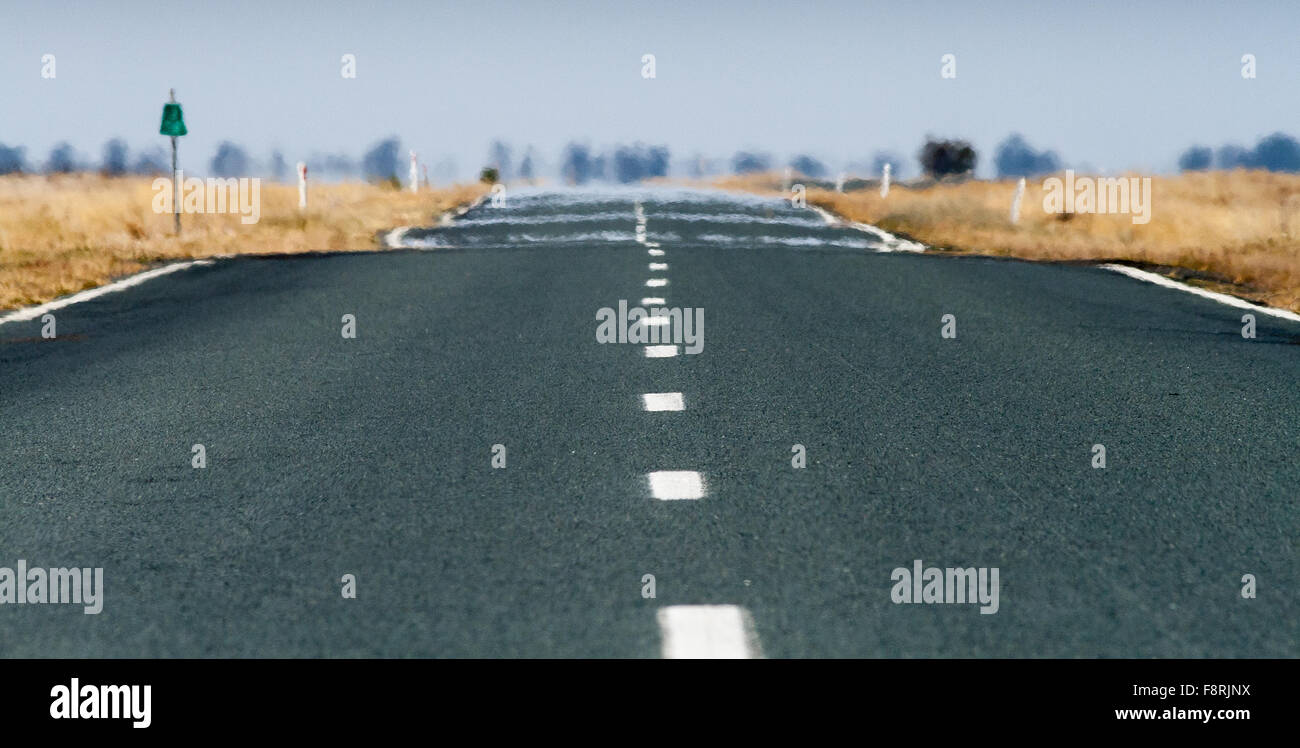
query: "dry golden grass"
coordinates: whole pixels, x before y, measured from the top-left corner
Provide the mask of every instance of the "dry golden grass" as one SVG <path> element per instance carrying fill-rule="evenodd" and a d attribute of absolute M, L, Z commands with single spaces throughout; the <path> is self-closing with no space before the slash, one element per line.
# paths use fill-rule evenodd
<path fill-rule="evenodd" d="M 309 210 L 298 212 L 297 186 L 262 182 L 260 222 L 244 225 L 237 214 L 182 214 L 182 235 L 173 237 L 173 215 L 153 213 L 152 178 L 111 179 L 93 175 L 0 177 L 0 310 L 38 303 L 102 284 L 160 262 L 228 254 L 266 254 L 377 249 L 377 232 L 408 224 L 430 224 L 438 214 L 486 193 L 485 185 L 475 184 L 412 193 L 374 185 L 358 183 L 310 185 Z"/>
<path fill-rule="evenodd" d="M 1134 226 L 1130 215 L 1052 214 L 1043 211 L 1043 179 L 1028 180 L 1018 225 L 1008 220 L 1015 181 L 940 184 L 920 189 L 892 185 L 888 198 L 881 198 L 877 188 L 840 194 L 825 189 L 808 189 L 808 201 L 845 217 L 910 237 L 941 250 L 1053 261 L 1112 260 L 1142 263 L 1167 274 L 1268 304 L 1300 312 L 1300 176 L 1253 171 L 1191 173 L 1152 179 L 1150 223 Z M 780 188 L 780 179 L 769 175 L 720 179 L 719 187 L 776 194 Z"/>

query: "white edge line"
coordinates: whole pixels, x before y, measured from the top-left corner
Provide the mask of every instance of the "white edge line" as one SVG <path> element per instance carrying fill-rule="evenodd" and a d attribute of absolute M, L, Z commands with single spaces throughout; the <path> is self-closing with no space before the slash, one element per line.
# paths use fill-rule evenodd
<path fill-rule="evenodd" d="M 157 277 L 192 267 L 211 265 L 214 261 L 210 259 L 204 259 L 172 263 L 167 265 L 138 273 L 108 284 L 76 293 L 41 305 L 16 310 L 0 317 L 0 325 L 9 322 L 31 320 L 49 312 L 135 286 Z"/>
<path fill-rule="evenodd" d="M 1183 291 L 1227 305 L 1260 313 L 1295 322 L 1300 322 L 1300 314 L 1287 310 L 1253 303 L 1228 294 L 1205 290 L 1155 273 L 1120 264 L 1108 263 L 1096 267 L 1122 274 L 1135 279 L 1164 287 Z M 889 248 L 876 251 L 904 251 L 921 252 L 926 250 L 925 245 L 901 239 L 876 227 L 861 223 L 842 220 L 819 206 L 811 206 L 829 225 L 845 225 L 872 234 L 887 244 Z"/>
<path fill-rule="evenodd" d="M 384 243 L 385 247 L 392 249 L 402 248 L 405 235 L 413 226 L 403 226 L 394 229 L 385 234 Z"/>
<path fill-rule="evenodd" d="M 418 226 L 408 225 L 395 228 L 384 234 L 383 244 L 386 249 L 430 249 L 430 247 L 422 247 L 418 245 L 405 245 L 405 236 L 411 229 L 422 228 Z M 442 226 L 450 224 L 455 217 L 460 217 L 479 206 L 488 199 L 489 195 L 485 194 L 477 198 L 469 204 L 445 211 L 435 221 L 434 226 Z"/>
<path fill-rule="evenodd" d="M 1300 323 L 1300 315 L 1286 310 L 1257 304 L 1226 294 L 1206 290 L 1177 281 L 1158 274 L 1119 264 L 1103 264 L 1098 267 L 1125 275 L 1132 278 L 1164 287 L 1183 291 L 1241 309 L 1246 309 Z"/>
<path fill-rule="evenodd" d="M 828 225 L 837 226 L 846 226 L 870 234 L 883 243 L 884 247 L 874 250 L 880 252 L 923 252 L 927 249 L 926 245 L 913 241 L 902 239 L 877 227 L 868 224 L 841 219 L 819 206 L 809 206 L 822 217 Z"/>

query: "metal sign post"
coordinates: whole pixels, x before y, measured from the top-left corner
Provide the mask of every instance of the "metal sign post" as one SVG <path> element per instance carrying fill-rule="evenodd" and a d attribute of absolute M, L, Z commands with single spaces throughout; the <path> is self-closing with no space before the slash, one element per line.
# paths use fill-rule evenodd
<path fill-rule="evenodd" d="M 178 171 L 177 136 L 170 137 L 172 158 L 171 163 L 171 168 L 173 179 L 173 202 L 174 224 L 174 232 L 178 237 L 181 233 L 180 218 L 180 188 Z"/>
<path fill-rule="evenodd" d="M 179 177 L 177 152 L 178 146 L 177 138 L 187 134 L 187 129 L 184 122 L 181 106 L 175 99 L 174 89 L 170 89 L 170 101 L 164 105 L 160 133 L 170 137 L 172 149 L 173 205 L 175 234 L 179 236 L 181 229 L 180 224 L 181 186 Z"/>

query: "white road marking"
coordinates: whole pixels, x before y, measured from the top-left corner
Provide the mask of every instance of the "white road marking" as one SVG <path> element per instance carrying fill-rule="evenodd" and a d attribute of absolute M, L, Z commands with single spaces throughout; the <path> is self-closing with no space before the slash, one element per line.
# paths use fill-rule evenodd
<path fill-rule="evenodd" d="M 645 356 L 648 358 L 657 358 L 674 357 L 678 355 L 679 347 L 675 345 L 650 345 L 645 347 Z"/>
<path fill-rule="evenodd" d="M 1108 263 L 1097 266 L 1132 278 L 1164 287 L 1179 290 L 1241 309 L 1245 309 L 1300 323 L 1300 315 L 1291 311 L 1257 304 L 1226 294 L 1206 290 L 1177 281 L 1158 274 L 1119 264 Z M 828 225 L 844 225 L 873 235 L 887 245 L 878 251 L 897 251 L 922 252 L 926 249 L 924 245 L 917 242 L 902 239 L 876 227 L 857 222 L 846 221 L 819 207 L 812 206 Z"/>
<path fill-rule="evenodd" d="M 652 278 L 647 280 L 645 285 L 648 287 L 662 287 L 667 285 L 668 281 L 666 278 Z"/>
<path fill-rule="evenodd" d="M 1231 306 L 1274 316 L 1292 321 L 1300 322 L 1300 315 L 1286 310 L 1255 304 L 1227 294 L 1217 293 L 1178 282 L 1161 275 L 1123 265 L 1113 264 L 1102 264 L 1101 268 L 1113 271 L 1140 280 L 1164 287 L 1184 291 Z"/>
<path fill-rule="evenodd" d="M 670 324 L 670 319 L 666 316 L 649 316 L 641 319 L 640 324 L 647 326 L 665 326 Z"/>
<path fill-rule="evenodd" d="M 49 312 L 135 286 L 157 277 L 195 266 L 205 266 L 213 264 L 213 260 L 195 260 L 174 263 L 139 273 L 109 284 L 77 293 L 70 296 L 33 307 L 16 310 L 0 317 L 0 324 L 15 321 L 24 321 L 37 318 Z"/>
<path fill-rule="evenodd" d="M 406 244 L 405 235 L 411 230 L 420 227 L 412 226 L 400 226 L 385 234 L 384 245 L 391 249 L 414 248 L 423 248 L 420 241 L 410 246 Z M 436 221 L 437 225 L 445 226 L 453 224 L 454 217 L 463 216 L 471 210 L 481 205 L 490 197 L 485 193 L 467 205 L 443 212 Z"/>
<path fill-rule="evenodd" d="M 828 211 L 818 206 L 809 206 L 824 220 L 827 225 L 837 226 L 842 225 L 870 234 L 878 239 L 883 245 L 874 251 L 883 252 L 894 252 L 898 251 L 913 252 L 922 252 L 926 251 L 926 246 L 920 243 L 900 238 L 888 232 L 868 224 L 841 219 Z"/>
<path fill-rule="evenodd" d="M 650 412 L 673 411 L 682 411 L 684 407 L 683 394 L 678 392 L 670 393 L 646 393 L 642 395 L 644 410 Z"/>
<path fill-rule="evenodd" d="M 655 242 L 646 242 L 645 245 L 646 246 L 650 248 L 657 248 L 661 246 L 659 243 Z"/>
<path fill-rule="evenodd" d="M 649 270 L 654 271 L 662 271 L 668 269 L 667 263 L 649 263 Z"/>
<path fill-rule="evenodd" d="M 700 473 L 695 471 L 656 471 L 646 474 L 653 497 L 660 500 L 691 500 L 703 498 L 705 492 L 703 479 Z"/>
<path fill-rule="evenodd" d="M 404 238 L 407 232 L 413 228 L 412 226 L 401 226 L 393 229 L 385 235 L 384 245 L 389 248 L 403 248 Z"/>
<path fill-rule="evenodd" d="M 652 248 L 647 250 L 650 256 L 662 256 L 666 253 L 661 249 L 656 249 Z"/>
<path fill-rule="evenodd" d="M 749 659 L 762 657 L 751 616 L 746 609 L 735 605 L 673 605 L 661 608 L 657 614 L 662 640 L 662 656 L 666 659 Z"/>
<path fill-rule="evenodd" d="M 640 300 L 641 305 L 662 305 L 666 303 L 665 299 L 662 297 L 645 297 Z"/>

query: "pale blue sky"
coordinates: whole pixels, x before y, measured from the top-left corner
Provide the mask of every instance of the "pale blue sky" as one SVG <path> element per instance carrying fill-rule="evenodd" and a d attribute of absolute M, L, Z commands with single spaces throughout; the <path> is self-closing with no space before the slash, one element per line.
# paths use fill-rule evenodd
<path fill-rule="evenodd" d="M 1058 150 L 1068 163 L 1103 169 L 1172 170 L 1178 153 L 1190 143 L 1253 145 L 1257 137 L 1279 130 L 1300 134 L 1300 53 L 1295 48 L 1300 2 L 1097 1 L 1093 2 L 731 2 L 419 1 L 34 2 L 2 1 L 0 15 L 0 143 L 27 146 L 29 159 L 42 160 L 59 139 L 97 160 L 104 140 L 122 135 L 133 149 L 166 143 L 155 132 L 167 88 L 176 87 L 192 134 L 182 140 L 182 165 L 204 170 L 219 140 L 234 140 L 261 158 L 278 146 L 291 162 L 313 151 L 360 152 L 390 132 L 433 163 L 451 156 L 466 177 L 483 164 L 492 138 L 536 146 L 551 163 L 571 138 L 599 146 L 638 140 L 669 145 L 675 160 L 697 153 L 726 157 L 742 147 L 769 151 L 782 158 L 806 151 L 835 166 L 887 148 L 913 157 L 926 132 L 972 139 L 987 167 L 995 144 L 1011 131 L 1021 131 L 1034 146 Z M 358 56 L 358 77 L 347 81 L 339 73 L 344 52 Z M 1241 79 L 1242 54 L 1258 56 L 1258 79 Z M 940 79 L 940 57 L 957 55 L 957 79 Z M 57 55 L 57 79 L 41 79 L 41 55 Z M 657 79 L 641 79 L 643 53 L 657 55 Z"/>

